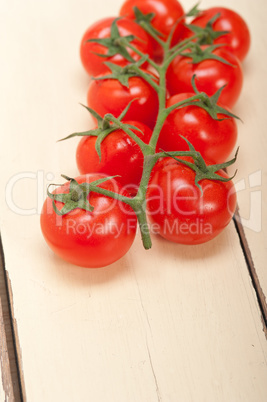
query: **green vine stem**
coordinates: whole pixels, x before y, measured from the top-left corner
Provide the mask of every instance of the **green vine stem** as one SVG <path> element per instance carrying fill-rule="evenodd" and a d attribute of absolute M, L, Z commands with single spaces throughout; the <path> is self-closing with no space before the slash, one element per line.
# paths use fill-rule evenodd
<path fill-rule="evenodd" d="M 164 42 L 155 31 L 147 18 L 139 24 L 163 47 L 163 63 L 158 64 L 133 46 L 131 37 L 120 37 L 114 22 L 113 35 L 118 43 L 118 49 L 124 46 L 131 49 L 143 59 L 138 62 L 132 63 L 125 67 L 125 74 L 133 73 L 140 76 L 152 86 L 158 94 L 159 108 L 157 119 L 149 144 L 145 144 L 132 130 L 137 128 L 123 123 L 122 120 L 131 105 L 128 105 L 118 118 L 109 113 L 102 118 L 89 108 L 86 109 L 95 116 L 98 122 L 98 128 L 82 133 L 74 133 L 63 139 L 70 138 L 74 136 L 93 135 L 98 137 L 96 147 L 100 157 L 100 143 L 117 128 L 121 128 L 139 145 L 144 157 L 142 177 L 136 195 L 132 198 L 98 187 L 103 181 L 113 178 L 113 176 L 90 183 L 84 183 L 80 185 L 73 179 L 63 176 L 66 179 L 71 181 L 70 190 L 73 194 L 55 194 L 48 192 L 48 196 L 53 199 L 53 205 L 56 212 L 62 214 L 62 210 L 67 212 L 72 208 L 80 207 L 89 210 L 93 210 L 87 201 L 90 190 L 123 202 L 131 207 L 136 214 L 140 229 L 143 244 L 145 249 L 149 249 L 152 245 L 146 211 L 146 194 L 152 170 L 159 159 L 166 157 L 171 157 L 195 170 L 196 174 L 195 184 L 201 189 L 199 181 L 205 179 L 224 181 L 228 180 L 216 174 L 217 171 L 234 163 L 237 155 L 230 161 L 223 164 L 207 166 L 200 153 L 195 150 L 192 144 L 184 138 L 189 147 L 189 151 L 163 152 L 156 152 L 156 147 L 163 124 L 170 113 L 177 108 L 193 104 L 206 110 L 213 119 L 219 120 L 218 113 L 228 116 L 237 117 L 216 104 L 222 88 L 210 97 L 206 94 L 197 90 L 194 76 L 192 81 L 192 85 L 195 95 L 170 107 L 166 108 L 166 73 L 169 66 L 175 57 L 189 49 L 193 52 L 197 45 L 192 41 L 196 39 L 200 42 L 205 32 L 201 31 L 171 48 L 171 42 L 174 29 Z M 141 61 L 146 61 L 158 74 L 158 82 L 154 81 L 152 77 L 140 69 Z M 57 211 L 55 204 L 56 199 L 66 204 L 61 211 Z M 184 161 L 178 158 L 187 156 L 192 158 L 193 162 Z M 111 63 L 107 63 L 113 72 L 119 68 L 112 69 Z M 105 46 L 105 42 L 101 39 L 97 40 Z M 113 78 L 111 74 L 101 78 Z"/>

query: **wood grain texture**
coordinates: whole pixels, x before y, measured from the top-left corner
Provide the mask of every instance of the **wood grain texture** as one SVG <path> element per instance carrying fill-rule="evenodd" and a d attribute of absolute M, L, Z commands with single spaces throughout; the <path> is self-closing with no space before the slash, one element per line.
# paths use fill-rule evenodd
<path fill-rule="evenodd" d="M 0 297 L 0 401 L 14 401 L 13 385 L 12 383 L 10 366 L 10 362 L 8 354 L 6 337 L 6 333 L 5 329 L 3 312 L 2 303 Z"/>
<path fill-rule="evenodd" d="M 1 238 L 0 241 L 0 402 L 21 402 L 20 393 L 20 389 L 18 371 L 15 349 L 14 348 L 14 340 L 12 330 L 12 321 L 7 291 L 6 281 L 1 251 Z"/>
<path fill-rule="evenodd" d="M 0 177 L 0 186 L 5 189 L 5 196 L 0 199 L 0 223 L 6 261 L 13 297 L 13 316 L 17 324 L 17 343 L 21 357 L 20 366 L 24 379 L 26 397 L 29 402 L 61 401 L 68 402 L 106 401 L 115 402 L 192 402 L 265 402 L 267 395 L 267 347 L 259 306 L 236 231 L 233 223 L 216 239 L 208 244 L 192 248 L 175 245 L 153 237 L 153 249 L 145 253 L 138 237 L 129 253 L 120 261 L 105 269 L 89 270 L 75 267 L 60 260 L 51 252 L 43 241 L 39 226 L 39 216 L 47 184 L 61 181 L 60 173 L 76 176 L 74 152 L 77 140 L 56 144 L 57 140 L 74 131 L 86 130 L 92 123 L 78 102 L 85 103 L 88 78 L 80 65 L 78 50 L 80 38 L 89 24 L 105 15 L 115 15 L 121 2 L 117 0 L 103 2 L 54 0 L 44 3 L 27 0 L 22 3 L 15 1 L 3 7 L 3 19 L 0 25 L 0 35 L 9 39 L 0 43 L 3 60 L 1 67 L 0 117 L 1 125 L 1 162 L 5 168 Z M 249 23 L 254 27 L 259 23 L 256 17 L 260 13 L 251 2 L 239 0 L 222 4 L 243 11 Z M 247 98 L 242 98 L 235 111 L 244 118 L 241 112 L 245 108 L 245 116 L 248 120 Z M 244 149 L 238 162 L 239 171 L 247 175 L 243 168 L 246 164 Z M 250 59 L 247 63 L 253 76 L 255 62 Z M 265 250 L 260 248 L 258 260 L 266 258 Z M 254 129 L 252 133 L 262 132 L 263 123 L 258 120 L 259 130 Z M 255 241 L 264 243 L 262 230 Z M 248 136 L 246 123 L 240 127 L 240 137 L 245 129 Z M 260 159 L 251 167 L 256 169 L 263 163 Z M 267 145 L 261 135 L 262 147 Z M 206 6 L 215 4 L 205 0 Z M 260 265 L 254 260 L 257 270 Z"/>
<path fill-rule="evenodd" d="M 267 212 L 266 208 L 267 198 L 267 188 L 266 184 L 267 170 L 265 161 L 267 149 L 265 122 L 266 109 L 264 95 L 267 90 L 267 68 L 265 50 L 267 45 L 264 33 L 265 29 L 265 16 L 267 9 L 267 3 L 263 0 L 258 0 L 253 8 L 249 2 L 244 2 L 242 9 L 243 14 L 246 20 L 255 22 L 250 25 L 252 42 L 250 53 L 243 65 L 244 77 L 244 83 L 240 101 L 236 105 L 234 112 L 240 116 L 243 121 L 238 123 L 240 135 L 238 141 L 240 148 L 239 158 L 237 163 L 238 173 L 235 179 L 236 187 L 238 191 L 238 197 L 240 221 L 243 227 L 243 233 L 245 240 L 249 247 L 250 263 L 255 279 L 258 283 L 262 306 L 265 316 L 267 320 L 267 282 L 266 267 L 267 245 L 266 241 L 267 235 Z"/>

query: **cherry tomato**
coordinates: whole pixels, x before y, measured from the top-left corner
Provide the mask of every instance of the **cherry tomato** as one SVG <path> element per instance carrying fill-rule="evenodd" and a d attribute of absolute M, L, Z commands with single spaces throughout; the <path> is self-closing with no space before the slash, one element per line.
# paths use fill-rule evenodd
<path fill-rule="evenodd" d="M 175 23 L 176 23 L 180 20 L 176 27 L 173 35 L 173 39 L 172 44 L 177 43 L 183 28 L 184 16 L 184 11 L 180 3 L 176 0 L 126 0 L 123 4 L 120 11 L 120 15 L 131 19 L 135 19 L 134 9 L 132 8 L 136 7 L 144 14 L 154 13 L 155 14 L 151 22 L 153 27 L 162 34 L 161 39 L 166 40 L 172 29 Z M 162 56 L 162 50 L 155 40 L 153 43 L 154 55 L 155 59 L 160 59 Z"/>
<path fill-rule="evenodd" d="M 94 208 L 93 212 L 77 208 L 62 216 L 57 215 L 52 206 L 52 200 L 48 197 L 44 203 L 41 215 L 41 226 L 42 232 L 46 241 L 55 254 L 67 261 L 75 265 L 90 268 L 97 268 L 106 266 L 116 261 L 125 255 L 131 246 L 135 237 L 137 221 L 136 217 L 130 207 L 109 197 L 92 192 L 90 192 L 88 198 L 89 202 Z M 113 179 L 102 183 L 100 187 L 116 192 L 120 192 L 124 195 L 128 195 L 125 191 L 123 192 L 119 184 Z M 76 180 L 79 184 L 84 182 L 89 183 L 95 180 L 102 178 L 104 175 L 86 175 L 77 177 Z M 55 189 L 54 193 L 68 193 L 70 185 L 69 182 Z M 60 201 L 55 201 L 57 208 L 61 209 L 63 205 Z"/>
<path fill-rule="evenodd" d="M 196 150 L 200 152 L 203 158 L 214 164 L 224 163 L 232 151 L 235 145 L 237 137 L 237 126 L 234 118 L 223 114 L 218 114 L 218 119 L 225 119 L 220 121 L 214 119 L 203 109 L 197 106 L 191 105 L 176 109 L 172 111 L 165 121 L 161 131 L 157 145 L 158 150 L 162 149 L 166 151 L 188 150 L 188 146 L 185 140 L 181 136 L 186 138 L 192 143 Z M 169 107 L 194 95 L 194 93 L 183 93 L 172 96 L 167 100 L 166 107 Z"/>
<path fill-rule="evenodd" d="M 166 77 L 167 85 L 170 95 L 174 95 L 180 93 L 192 92 L 192 79 L 193 75 L 196 75 L 196 84 L 199 91 L 203 91 L 210 96 L 214 94 L 218 89 L 225 85 L 226 85 L 220 96 L 219 101 L 222 105 L 232 108 L 238 99 L 241 92 L 243 81 L 243 74 L 239 60 L 232 54 L 222 48 L 217 48 L 212 53 L 213 55 L 221 57 L 232 65 L 229 65 L 217 60 L 211 59 L 207 59 L 193 65 L 191 58 L 184 56 L 177 56 L 169 66 Z M 206 48 L 206 46 L 202 46 L 202 50 Z"/>
<path fill-rule="evenodd" d="M 79 171 L 81 174 L 90 173 L 104 173 L 110 176 L 117 175 L 121 176 L 115 179 L 123 186 L 126 186 L 128 191 L 132 194 L 135 194 L 141 178 L 143 167 L 143 155 L 139 146 L 136 142 L 132 139 L 122 130 L 119 129 L 109 134 L 103 141 L 101 144 L 101 161 L 95 149 L 96 137 L 92 136 L 86 136 L 81 139 L 78 145 L 76 153 L 76 160 Z M 132 131 L 146 143 L 150 142 L 149 141 L 152 133 L 150 129 L 141 122 L 133 121 L 125 121 L 125 123 L 132 124 L 141 130 L 143 134 L 136 130 Z"/>
<path fill-rule="evenodd" d="M 110 17 L 101 20 L 95 23 L 87 29 L 82 38 L 80 48 L 80 55 L 83 66 L 89 75 L 96 76 L 100 74 L 111 72 L 104 62 L 108 61 L 121 66 L 124 66 L 130 63 L 126 58 L 119 54 L 112 56 L 104 57 L 97 54 L 105 55 L 108 51 L 106 47 L 101 44 L 94 42 L 87 42 L 91 39 L 98 39 L 109 38 L 111 33 L 111 27 L 112 23 L 115 19 L 114 17 Z M 144 53 L 150 55 L 152 54 L 152 47 L 151 40 L 144 30 L 140 26 L 130 19 L 122 18 L 117 20 L 117 25 L 120 35 L 123 36 L 134 35 L 136 38 L 130 43 Z M 136 61 L 140 59 L 140 56 L 132 50 L 127 48 L 129 55 Z"/>
<path fill-rule="evenodd" d="M 129 87 L 124 86 L 116 79 L 98 79 L 91 81 L 87 96 L 87 102 L 88 106 L 97 112 L 102 118 L 107 113 L 111 113 L 117 118 L 120 114 L 126 108 L 130 101 L 134 100 L 124 118 L 128 120 L 133 120 L 137 119 L 152 128 L 154 127 L 158 112 L 158 97 L 156 92 L 143 78 L 135 76 L 137 77 L 130 77 L 128 81 Z M 153 74 L 143 70 L 145 72 L 156 78 Z"/>
<path fill-rule="evenodd" d="M 249 50 L 250 46 L 250 33 L 247 25 L 243 18 L 239 14 L 232 10 L 227 8 L 221 7 L 212 7 L 201 12 L 196 18 L 192 20 L 191 24 L 204 28 L 209 21 L 217 14 L 219 13 L 220 15 L 212 25 L 212 28 L 216 31 L 227 31 L 230 32 L 217 38 L 212 42 L 215 44 L 225 44 L 227 49 L 233 53 L 241 61 L 243 61 L 247 54 Z M 186 29 L 183 34 L 183 38 L 189 37 L 193 35 L 192 31 Z"/>
<path fill-rule="evenodd" d="M 202 188 L 203 196 L 200 190 L 195 184 L 195 172 L 189 167 L 176 161 L 172 158 L 164 158 L 155 165 L 151 178 L 147 194 L 147 206 L 149 219 L 153 225 L 153 230 L 167 240 L 182 244 L 197 244 L 204 243 L 216 237 L 229 223 L 234 213 L 236 206 L 236 194 L 232 181 L 224 182 L 204 179 L 199 182 Z M 226 173 L 219 171 L 218 174 L 223 177 L 227 177 Z"/>

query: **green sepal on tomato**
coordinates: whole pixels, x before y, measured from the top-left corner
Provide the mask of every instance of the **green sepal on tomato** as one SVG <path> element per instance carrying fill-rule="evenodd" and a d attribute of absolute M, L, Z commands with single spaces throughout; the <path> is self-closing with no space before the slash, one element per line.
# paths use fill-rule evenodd
<path fill-rule="evenodd" d="M 90 76 L 96 76 L 100 74 L 109 73 L 110 70 L 104 62 L 108 61 L 121 66 L 124 66 L 135 61 L 140 60 L 141 56 L 140 56 L 132 50 L 126 47 L 125 41 L 130 43 L 143 53 L 145 54 L 152 55 L 152 46 L 150 37 L 147 34 L 140 26 L 130 19 L 122 18 L 108 17 L 96 22 L 86 30 L 82 38 L 80 46 L 80 57 L 84 68 Z"/>
<path fill-rule="evenodd" d="M 183 28 L 184 16 L 184 11 L 182 5 L 176 0 L 126 0 L 123 4 L 120 10 L 120 15 L 136 21 L 136 14 L 135 7 L 144 15 L 143 21 L 149 21 L 153 29 L 159 34 L 159 38 L 166 41 L 175 24 L 176 24 L 173 36 L 172 44 L 176 44 L 179 40 Z M 163 55 L 163 48 L 153 39 L 153 56 L 155 60 L 160 60 Z M 143 20 L 139 18 L 139 23 Z M 150 16 L 147 20 L 146 16 Z"/>
<path fill-rule="evenodd" d="M 211 240 L 221 233 L 224 228 L 228 225 L 235 211 L 236 205 L 236 192 L 232 181 L 222 169 L 216 172 L 223 179 L 229 181 L 223 181 L 204 179 L 199 181 L 199 187 L 195 184 L 196 174 L 189 166 L 172 158 L 164 158 L 158 162 L 153 169 L 147 193 L 147 211 L 150 222 L 153 224 L 153 230 L 162 237 L 170 241 L 181 244 L 192 245 L 204 243 Z M 179 159 L 190 162 L 191 158 L 182 157 Z"/>
<path fill-rule="evenodd" d="M 198 102 L 196 101 L 188 105 L 173 110 L 167 117 L 161 130 L 157 145 L 157 150 L 172 151 L 182 151 L 188 149 L 188 145 L 181 136 L 185 137 L 194 147 L 198 151 L 200 152 L 203 158 L 215 164 L 222 163 L 227 159 L 233 150 L 237 139 L 237 125 L 234 117 L 222 113 L 218 113 L 215 120 L 205 109 L 198 106 Z M 182 93 L 171 96 L 166 103 L 166 108 L 170 107 L 195 95 L 195 93 Z M 219 103 L 219 111 L 221 106 Z"/>
<path fill-rule="evenodd" d="M 103 173 L 109 175 L 118 175 L 117 180 L 121 185 L 127 187 L 130 194 L 134 195 L 136 192 L 141 179 L 143 168 L 144 156 L 138 144 L 121 129 L 117 129 L 106 136 L 100 146 L 101 158 L 97 152 L 96 147 L 97 136 L 87 135 L 82 138 L 79 143 L 76 152 L 76 161 L 80 174 L 93 173 Z M 132 125 L 138 129 L 132 130 L 144 143 L 148 144 L 151 137 L 152 132 L 149 127 L 138 121 L 124 121 L 123 123 Z"/>
<path fill-rule="evenodd" d="M 243 75 L 240 61 L 232 54 L 219 45 L 205 46 L 207 45 L 199 46 L 196 45 L 194 49 L 177 56 L 171 63 L 167 71 L 166 78 L 166 84 L 170 95 L 174 95 L 180 93 L 192 92 L 192 78 L 195 74 L 198 90 L 202 91 L 211 96 L 223 86 L 225 86 L 220 95 L 219 102 L 224 106 L 231 108 L 235 105 L 241 93 L 243 81 Z"/>
<path fill-rule="evenodd" d="M 64 260 L 78 266 L 89 268 L 100 268 L 111 264 L 124 256 L 132 245 L 136 234 L 137 222 L 136 216 L 133 211 L 129 206 L 122 202 L 101 194 L 87 190 L 92 182 L 100 181 L 99 187 L 103 189 L 115 192 L 128 197 L 128 193 L 120 185 L 114 178 L 104 181 L 105 176 L 100 174 L 88 175 L 80 176 L 74 179 L 70 179 L 65 184 L 61 185 L 48 195 L 43 206 L 40 220 L 42 233 L 47 243 L 54 253 Z M 72 202 L 74 208 L 61 216 L 60 212 L 66 204 L 62 200 L 68 203 Z M 87 210 L 79 204 L 79 197 L 82 198 L 82 204 L 84 204 L 84 195 L 88 201 L 88 206 Z M 56 211 L 59 210 L 59 215 Z"/>
<path fill-rule="evenodd" d="M 251 39 L 250 38 L 250 32 L 247 24 L 243 18 L 236 12 L 230 9 L 223 7 L 212 7 L 205 10 L 200 11 L 198 15 L 184 28 L 181 35 L 181 39 L 189 38 L 196 33 L 198 27 L 203 28 L 209 27 L 207 32 L 206 43 L 223 44 L 227 50 L 234 54 L 240 61 L 244 60 L 250 48 Z M 214 34 L 221 31 L 225 31 L 228 32 L 213 39 L 213 37 L 207 33 L 212 29 Z"/>
<path fill-rule="evenodd" d="M 118 73 L 120 74 L 119 79 L 113 78 L 115 74 L 97 76 L 94 80 L 91 81 L 87 94 L 87 105 L 102 117 L 109 113 L 113 114 L 115 117 L 119 117 L 125 108 L 132 102 L 124 118 L 128 120 L 137 120 L 147 125 L 152 129 L 155 125 L 158 113 L 159 104 L 157 94 L 154 88 L 143 78 L 134 73 L 127 73 L 127 67 L 125 72 L 122 68 Z M 157 77 L 148 70 L 142 69 L 140 71 L 147 75 L 156 83 L 158 82 Z M 126 75 L 126 82 L 122 81 Z"/>

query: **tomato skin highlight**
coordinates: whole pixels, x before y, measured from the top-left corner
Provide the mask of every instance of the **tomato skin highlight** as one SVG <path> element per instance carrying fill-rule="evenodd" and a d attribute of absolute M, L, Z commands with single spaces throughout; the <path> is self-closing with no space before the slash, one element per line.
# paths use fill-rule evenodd
<path fill-rule="evenodd" d="M 167 71 L 166 79 L 168 92 L 172 95 L 180 93 L 192 92 L 192 79 L 193 75 L 196 75 L 196 85 L 199 91 L 202 91 L 211 96 L 218 90 L 225 85 L 220 96 L 219 101 L 222 105 L 231 108 L 235 105 L 241 93 L 243 81 L 243 75 L 241 65 L 238 59 L 232 54 L 222 48 L 219 48 L 212 52 L 215 55 L 219 56 L 228 61 L 232 65 L 228 65 L 217 60 L 211 59 L 204 60 L 195 64 L 192 63 L 190 58 L 185 56 L 177 56 L 170 65 Z"/>
<path fill-rule="evenodd" d="M 181 33 L 183 29 L 184 15 L 184 11 L 182 5 L 176 0 L 126 0 L 123 4 L 120 10 L 120 15 L 134 20 L 135 16 L 133 8 L 136 7 L 144 14 L 154 13 L 155 15 L 151 22 L 153 27 L 162 34 L 161 39 L 166 40 L 172 29 L 175 23 L 180 20 L 175 29 L 173 36 L 172 45 L 176 44 L 179 41 Z M 153 39 L 153 44 L 154 58 L 160 60 L 163 54 L 161 46 Z"/>
<path fill-rule="evenodd" d="M 137 222 L 136 216 L 131 209 L 127 205 L 108 197 L 92 192 L 89 195 L 89 202 L 94 208 L 94 212 L 89 212 L 78 208 L 62 216 L 58 216 L 53 209 L 51 198 L 47 198 L 44 203 L 40 220 L 43 235 L 47 243 L 54 253 L 64 260 L 78 266 L 90 268 L 100 268 L 111 264 L 125 255 L 131 246 L 134 240 L 136 232 Z M 117 182 L 113 179 L 102 184 L 100 187 L 110 190 L 120 192 L 125 195 L 129 195 L 125 192 L 121 192 L 121 188 Z M 84 175 L 76 178 L 78 183 L 89 182 L 103 177 L 103 175 Z M 69 182 L 55 189 L 54 193 L 67 193 L 69 190 Z M 60 209 L 61 202 L 56 201 L 56 206 Z"/>
<path fill-rule="evenodd" d="M 225 49 L 231 52 L 241 61 L 243 61 L 247 55 L 250 48 L 251 38 L 249 29 L 244 19 L 236 12 L 230 9 L 222 7 L 213 7 L 202 11 L 200 13 L 197 17 L 192 20 L 191 24 L 204 28 L 209 21 L 217 14 L 220 13 L 219 18 L 212 24 L 212 28 L 216 31 L 228 31 L 229 33 L 216 38 L 213 43 L 216 44 L 226 44 Z M 182 36 L 181 34 L 181 39 L 189 38 L 193 35 L 192 31 L 185 27 Z"/>
<path fill-rule="evenodd" d="M 141 179 L 143 168 L 143 154 L 138 144 L 133 140 L 122 130 L 116 130 L 108 135 L 101 144 L 101 161 L 95 149 L 96 137 L 90 136 L 83 137 L 79 142 L 76 153 L 76 161 L 80 174 L 93 173 L 103 173 L 110 176 L 119 175 L 116 179 L 122 186 L 126 186 L 130 194 L 135 194 Z M 133 130 L 145 143 L 149 142 L 152 133 L 149 127 L 146 126 L 140 122 L 134 121 L 125 121 L 125 123 L 131 124 L 142 130 L 143 134 L 137 130 Z"/>
<path fill-rule="evenodd" d="M 222 114 L 218 114 L 219 119 L 226 118 L 221 121 L 214 120 L 205 110 L 197 106 L 191 105 L 176 109 L 169 114 L 162 128 L 157 145 L 157 150 L 163 150 L 168 152 L 173 151 L 183 151 L 188 150 L 188 146 L 186 142 L 181 136 L 187 138 L 197 151 L 199 151 L 204 159 L 209 161 L 213 164 L 219 164 L 225 162 L 233 150 L 237 139 L 237 126 L 234 118 Z M 165 107 L 169 107 L 177 103 L 187 99 L 196 94 L 192 93 L 181 93 L 173 96 L 168 99 Z"/>
<path fill-rule="evenodd" d="M 91 81 L 87 95 L 87 105 L 98 113 L 102 118 L 107 113 L 111 113 L 117 118 L 132 100 L 133 101 L 127 113 L 124 118 L 124 120 L 137 120 L 147 125 L 152 129 L 155 125 L 158 112 L 158 99 L 156 91 L 142 78 L 137 76 L 135 77 L 130 77 L 128 82 L 129 86 L 125 87 L 116 79 L 96 79 Z M 155 75 L 146 70 L 142 71 L 150 75 L 157 83 L 158 79 Z"/>
<path fill-rule="evenodd" d="M 115 17 L 107 17 L 96 22 L 86 30 L 82 38 L 80 46 L 80 56 L 83 67 L 90 76 L 95 76 L 102 74 L 110 73 L 109 68 L 104 63 L 108 61 L 121 66 L 124 66 L 131 63 L 119 54 L 113 56 L 103 57 L 96 54 L 106 55 L 108 51 L 106 47 L 95 42 L 88 42 L 89 39 L 101 39 L 110 37 L 110 32 L 112 23 L 115 19 Z M 152 53 L 152 46 L 150 38 L 140 26 L 130 19 L 122 18 L 117 21 L 117 25 L 121 36 L 133 35 L 137 37 L 130 43 L 144 53 L 151 55 Z M 132 58 L 136 61 L 141 57 L 131 50 L 131 49 L 127 49 Z"/>
<path fill-rule="evenodd" d="M 203 191 L 203 197 L 194 182 L 195 178 L 195 172 L 190 168 L 183 164 L 176 161 L 172 158 L 164 158 L 155 165 L 151 178 L 147 194 L 147 206 L 149 219 L 160 235 L 167 240 L 181 244 L 186 244 L 191 245 L 204 243 L 216 237 L 229 223 L 234 213 L 236 206 L 236 193 L 232 181 L 226 182 L 205 179 L 199 182 Z M 220 176 L 227 177 L 226 173 L 221 171 L 217 172 Z"/>

